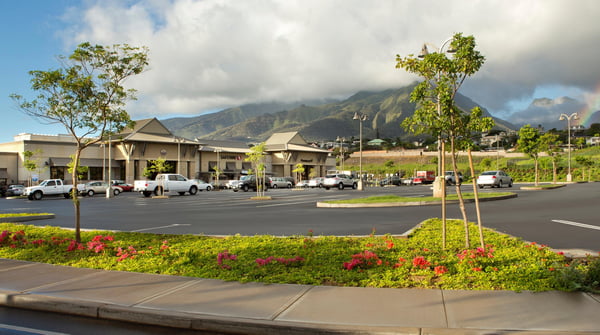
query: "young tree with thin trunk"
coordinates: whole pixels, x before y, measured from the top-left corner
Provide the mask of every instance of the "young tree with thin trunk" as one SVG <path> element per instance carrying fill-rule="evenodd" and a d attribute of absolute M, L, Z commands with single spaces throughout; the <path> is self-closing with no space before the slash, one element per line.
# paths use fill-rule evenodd
<path fill-rule="evenodd" d="M 244 160 L 251 162 L 255 168 L 256 174 L 255 178 L 256 186 L 257 197 L 263 197 L 266 186 L 265 163 L 265 152 L 266 144 L 267 143 L 263 142 L 259 144 L 252 147 L 250 152 L 246 153 L 247 158 Z"/>
<path fill-rule="evenodd" d="M 533 128 L 528 124 L 519 129 L 519 138 L 517 142 L 518 147 L 519 151 L 524 153 L 534 160 L 535 178 L 535 186 L 539 186 L 539 155 L 542 150 L 542 145 L 541 136 L 538 128 Z"/>
<path fill-rule="evenodd" d="M 553 183 L 556 184 L 558 179 L 557 174 L 557 166 L 561 159 L 561 154 L 562 150 L 559 146 L 563 143 L 559 139 L 559 134 L 551 132 L 547 132 L 541 136 L 541 147 L 542 151 L 546 153 L 551 159 L 553 174 Z"/>
<path fill-rule="evenodd" d="M 72 197 L 75 209 L 75 236 L 77 242 L 81 242 L 80 231 L 80 203 L 77 196 L 77 170 L 82 151 L 88 147 L 103 140 L 111 133 L 118 132 L 127 127 L 132 127 L 133 123 L 124 108 L 126 102 L 135 98 L 135 90 L 123 87 L 125 80 L 134 75 L 140 74 L 148 64 L 148 49 L 144 47 L 140 48 L 123 45 L 103 46 L 90 44 L 86 42 L 79 45 L 69 57 L 60 56 L 62 67 L 56 70 L 30 72 L 32 89 L 39 95 L 34 99 L 29 101 L 17 94 L 10 95 L 23 112 L 44 123 L 61 123 L 76 142 L 72 173 L 73 185 Z"/>
<path fill-rule="evenodd" d="M 426 133 L 436 137 L 440 141 L 441 151 L 445 152 L 445 144 L 449 141 L 453 162 L 453 168 L 457 177 L 455 157 L 457 139 L 465 133 L 468 122 L 464 117 L 465 112 L 456 106 L 454 100 L 457 92 L 466 78 L 475 74 L 483 65 L 485 58 L 479 51 L 475 50 L 476 43 L 473 36 L 464 36 L 459 32 L 450 39 L 444 42 L 438 52 L 428 53 L 426 47 L 423 48 L 424 53 L 418 57 L 411 55 L 404 57 L 397 55 L 396 59 L 397 63 L 396 68 L 402 68 L 409 72 L 414 73 L 426 79 L 417 85 L 411 94 L 411 102 L 415 102 L 417 106 L 413 116 L 407 118 L 402 122 L 402 126 L 409 131 L 417 134 Z M 445 185 L 442 185 L 442 242 L 444 249 L 446 242 L 446 212 Z M 450 42 L 448 52 L 452 51 L 453 56 L 449 57 L 441 52 L 446 42 Z M 464 208 L 464 199 L 459 195 L 461 209 Z M 442 156 L 442 167 L 440 173 L 444 173 L 443 153 Z M 463 209 L 463 215 L 466 221 L 466 214 Z M 468 236 L 465 243 L 469 245 Z"/>

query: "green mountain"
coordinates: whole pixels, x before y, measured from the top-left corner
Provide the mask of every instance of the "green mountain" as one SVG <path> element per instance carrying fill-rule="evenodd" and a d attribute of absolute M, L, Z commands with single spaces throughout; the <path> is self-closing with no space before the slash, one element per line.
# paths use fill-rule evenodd
<path fill-rule="evenodd" d="M 257 104 L 227 109 L 217 113 L 188 118 L 177 118 L 160 121 L 176 135 L 191 138 L 220 139 L 250 141 L 264 141 L 273 133 L 280 132 L 298 131 L 308 141 L 319 141 L 332 140 L 339 136 L 349 138 L 358 137 L 360 123 L 352 118 L 356 112 L 368 115 L 369 119 L 363 122 L 363 137 L 368 138 L 386 138 L 407 137 L 408 135 L 400 125 L 403 119 L 414 114 L 415 105 L 409 101 L 414 85 L 398 89 L 393 89 L 377 92 L 359 92 L 345 100 L 315 105 L 303 104 Z M 466 111 L 478 105 L 470 99 L 459 94 L 455 97 L 457 105 Z M 504 130 L 517 129 L 506 121 L 495 118 L 496 128 Z M 490 116 L 484 108 L 484 115 Z"/>

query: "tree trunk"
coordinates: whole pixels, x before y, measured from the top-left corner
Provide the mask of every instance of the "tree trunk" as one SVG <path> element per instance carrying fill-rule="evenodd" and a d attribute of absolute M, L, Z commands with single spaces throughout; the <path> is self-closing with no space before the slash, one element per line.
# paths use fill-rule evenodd
<path fill-rule="evenodd" d="M 442 214 L 441 212 L 442 218 L 442 249 L 445 250 L 446 248 L 446 229 L 447 231 L 446 222 L 446 194 L 445 179 L 441 186 L 442 199 L 441 204 L 442 210 L 441 208 Z M 445 169 L 445 143 L 442 139 L 441 144 L 441 151 L 440 174 L 443 174 Z M 443 175 L 440 177 L 444 178 Z"/>
<path fill-rule="evenodd" d="M 538 186 L 539 184 L 539 180 L 538 163 L 538 159 L 536 158 L 534 159 L 535 167 L 535 186 Z"/>
<path fill-rule="evenodd" d="M 481 248 L 485 249 L 485 244 L 484 240 L 482 222 L 481 218 L 481 214 L 479 205 L 478 192 L 477 181 L 476 183 L 475 173 L 472 156 L 471 150 L 469 147 L 468 152 L 469 165 L 471 173 L 471 176 L 473 176 L 472 181 L 474 193 L 474 197 L 476 210 L 478 227 L 479 233 L 480 244 Z"/>
<path fill-rule="evenodd" d="M 78 178 L 77 171 L 79 164 L 79 160 L 81 153 L 82 149 L 79 144 L 74 158 L 72 174 L 73 186 L 71 194 L 72 199 L 75 211 L 75 239 L 77 243 L 81 243 L 81 236 L 80 232 L 81 228 L 80 221 L 80 202 L 78 196 Z"/>
<path fill-rule="evenodd" d="M 556 162 L 554 158 L 555 157 L 552 157 L 552 161 L 553 177 L 553 184 L 556 184 L 557 182 L 557 169 Z"/>
<path fill-rule="evenodd" d="M 469 230 L 468 219 L 464 202 L 464 199 L 461 191 L 458 173 L 458 168 L 456 160 L 455 147 L 454 137 L 451 137 L 451 153 L 452 165 L 454 174 L 456 191 L 459 201 L 459 205 L 461 213 L 463 218 L 465 233 L 465 244 L 466 248 L 470 248 L 470 241 Z"/>

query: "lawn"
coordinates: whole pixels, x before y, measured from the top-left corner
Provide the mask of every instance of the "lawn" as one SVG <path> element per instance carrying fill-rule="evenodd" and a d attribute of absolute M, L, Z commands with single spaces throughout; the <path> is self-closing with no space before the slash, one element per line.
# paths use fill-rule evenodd
<path fill-rule="evenodd" d="M 383 196 L 374 196 L 370 197 L 340 200 L 336 200 L 322 201 L 326 203 L 340 203 L 338 204 L 347 203 L 351 204 L 354 203 L 362 203 L 366 204 L 371 203 L 386 203 L 417 202 L 441 201 L 440 197 L 404 197 L 393 195 L 385 195 Z M 478 193 L 478 199 L 499 197 L 512 195 L 516 194 L 511 192 L 495 192 L 493 193 L 487 192 Z M 447 194 L 446 200 L 454 201 L 458 200 L 458 196 L 455 194 Z M 474 193 L 463 193 L 463 199 L 474 199 Z"/>
<path fill-rule="evenodd" d="M 490 230 L 484 230 L 486 248 L 478 248 L 477 227 L 471 224 L 472 248 L 465 248 L 463 225 L 461 221 L 448 221 L 447 250 L 441 248 L 441 223 L 439 219 L 430 219 L 423 223 L 407 238 L 372 233 L 367 237 L 312 236 L 310 231 L 301 236 L 279 237 L 264 235 L 244 237 L 236 235 L 224 238 L 189 235 L 166 235 L 102 231 L 82 232 L 83 243 L 76 244 L 73 231 L 52 227 L 42 227 L 4 223 L 0 224 L 0 257 L 78 267 L 219 279 L 230 281 L 371 287 L 515 290 L 519 291 L 572 290 L 597 291 L 600 287 L 600 261 L 596 255 L 578 260 L 571 260 L 545 246 L 530 243 Z"/>

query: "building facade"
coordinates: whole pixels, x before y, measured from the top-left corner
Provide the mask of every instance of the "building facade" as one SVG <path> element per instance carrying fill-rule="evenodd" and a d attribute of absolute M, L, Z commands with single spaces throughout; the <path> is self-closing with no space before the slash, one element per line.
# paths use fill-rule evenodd
<path fill-rule="evenodd" d="M 217 175 L 222 184 L 225 180 L 236 179 L 250 172 L 252 168 L 251 163 L 245 160 L 251 150 L 249 145 L 242 142 L 207 140 L 190 140 L 173 135 L 159 120 L 153 118 L 137 121 L 134 128 L 128 129 L 105 140 L 94 144 L 83 150 L 79 165 L 89 167 L 81 181 L 118 179 L 130 183 L 139 179 L 145 179 L 144 171 L 154 160 L 165 159 L 170 173 L 179 173 L 189 178 L 201 179 L 214 182 Z M 26 133 L 15 136 L 13 142 L 0 143 L 0 185 L 17 184 L 34 184 L 42 180 L 52 178 L 62 179 L 69 183 L 73 181 L 67 167 L 75 150 L 75 142 L 70 135 L 39 135 Z M 278 176 L 295 176 L 292 172 L 298 164 L 303 164 L 305 171 L 302 177 L 306 179 L 310 176 L 323 176 L 327 170 L 335 166 L 335 159 L 329 157 L 329 151 L 311 146 L 296 132 L 274 134 L 266 142 L 265 163 L 267 175 Z M 25 151 L 32 152 L 29 162 L 34 162 L 35 168 L 31 170 L 25 168 L 25 162 L 28 158 L 23 155 Z"/>

